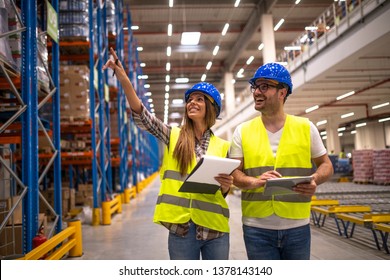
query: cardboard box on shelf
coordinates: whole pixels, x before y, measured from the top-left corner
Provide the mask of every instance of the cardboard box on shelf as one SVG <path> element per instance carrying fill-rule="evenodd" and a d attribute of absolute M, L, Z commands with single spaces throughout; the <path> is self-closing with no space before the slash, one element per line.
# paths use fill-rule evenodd
<path fill-rule="evenodd" d="M 0 200 L 0 223 L 2 223 L 9 212 L 13 206 L 17 203 L 20 198 L 20 196 L 14 196 L 11 198 Z M 20 201 L 20 202 L 16 207 L 14 211 L 12 216 L 10 218 L 7 223 L 7 225 L 13 225 L 22 224 L 22 201 Z"/>
<path fill-rule="evenodd" d="M 0 255 L 3 256 L 8 256 L 18 254 L 22 254 L 23 252 L 22 228 L 21 224 L 16 226 L 7 226 L 1 231 L 0 236 Z"/>

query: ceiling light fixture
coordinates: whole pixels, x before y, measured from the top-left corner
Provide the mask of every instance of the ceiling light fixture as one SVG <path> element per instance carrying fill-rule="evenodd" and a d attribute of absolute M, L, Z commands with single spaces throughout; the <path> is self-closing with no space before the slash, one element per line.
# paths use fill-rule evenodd
<path fill-rule="evenodd" d="M 168 36 L 172 36 L 172 24 L 168 24 L 168 31 L 167 29 Z"/>
<path fill-rule="evenodd" d="M 168 92 L 169 92 L 170 88 L 170 86 L 168 85 L 165 86 L 165 91 Z"/>
<path fill-rule="evenodd" d="M 281 26 L 284 22 L 285 20 L 283 18 L 275 25 L 274 30 L 275 31 L 277 31 Z"/>
<path fill-rule="evenodd" d="M 296 0 L 295 3 L 297 6 L 299 4 L 301 0 Z"/>
<path fill-rule="evenodd" d="M 206 66 L 206 69 L 209 70 L 210 70 L 211 66 L 212 66 L 212 62 L 210 60 Z"/>
<path fill-rule="evenodd" d="M 309 108 L 306 109 L 305 112 L 308 113 L 318 109 L 319 107 L 319 105 L 314 105 L 316 106 L 313 106 Z"/>
<path fill-rule="evenodd" d="M 388 106 L 390 103 L 388 102 L 384 103 L 378 105 L 372 106 L 373 111 L 374 110 L 382 107 Z"/>
<path fill-rule="evenodd" d="M 240 3 L 240 0 L 236 0 L 234 6 L 234 7 L 238 7 Z"/>
<path fill-rule="evenodd" d="M 215 47 L 213 51 L 213 56 L 216 56 L 219 50 L 219 46 L 215 46 Z"/>
<path fill-rule="evenodd" d="M 175 81 L 177 83 L 188 83 L 189 82 L 189 78 L 183 78 L 185 77 L 181 78 L 176 78 Z"/>
<path fill-rule="evenodd" d="M 357 125 L 355 126 L 356 128 L 365 126 L 368 124 L 364 122 L 364 123 L 355 124 Z"/>
<path fill-rule="evenodd" d="M 343 131 L 347 130 L 346 129 L 346 127 L 341 127 L 337 129 L 338 132 Z"/>
<path fill-rule="evenodd" d="M 135 25 L 133 25 L 132 27 L 131 25 L 131 30 L 139 30 L 139 26 Z"/>
<path fill-rule="evenodd" d="M 264 47 L 264 43 L 262 43 L 258 46 L 258 50 L 261 51 Z"/>
<path fill-rule="evenodd" d="M 301 50 L 301 46 L 286 46 L 285 45 L 284 50 L 288 51 L 295 50 Z"/>
<path fill-rule="evenodd" d="M 173 0 L 169 0 L 169 7 L 172 8 L 173 6 Z"/>
<path fill-rule="evenodd" d="M 317 121 L 316 126 L 319 126 L 327 123 L 327 120 L 323 120 L 318 122 Z"/>
<path fill-rule="evenodd" d="M 171 66 L 170 62 L 167 62 L 166 65 L 166 71 L 170 71 L 171 67 Z"/>
<path fill-rule="evenodd" d="M 250 65 L 253 60 L 254 60 L 254 56 L 251 56 L 251 58 L 250 56 L 246 62 L 247 65 Z"/>
<path fill-rule="evenodd" d="M 225 36 L 227 32 L 229 27 L 229 23 L 226 23 L 222 31 L 222 36 Z"/>
<path fill-rule="evenodd" d="M 201 33 L 199 32 L 183 32 L 182 35 L 181 40 L 181 44 L 184 45 L 198 45 L 200 40 Z"/>
<path fill-rule="evenodd" d="M 318 27 L 316 26 L 306 26 L 305 29 L 307 31 L 314 31 L 318 29 Z"/>
<path fill-rule="evenodd" d="M 140 67 L 143 67 L 141 68 L 146 67 L 146 63 L 140 63 Z"/>
<path fill-rule="evenodd" d="M 170 46 L 168 46 L 167 49 L 167 56 L 170 57 L 171 56 L 171 52 L 172 50 Z"/>
<path fill-rule="evenodd" d="M 343 118 L 347 118 L 353 116 L 354 114 L 354 112 L 352 112 L 345 114 L 341 115 L 342 120 Z"/>
<path fill-rule="evenodd" d="M 205 75 L 207 74 L 203 74 L 201 77 L 201 81 L 204 82 L 205 81 L 207 76 Z"/>
<path fill-rule="evenodd" d="M 183 99 L 173 99 L 172 102 L 173 105 L 180 105 L 184 104 L 184 103 Z"/>
<path fill-rule="evenodd" d="M 166 83 L 169 83 L 170 81 L 170 75 L 166 75 L 165 79 Z"/>
<path fill-rule="evenodd" d="M 381 122 L 390 121 L 390 117 L 388 118 L 379 119 L 378 122 Z"/>
<path fill-rule="evenodd" d="M 352 92 L 349 92 L 345 94 L 341 95 L 336 98 L 336 100 L 340 100 L 352 95 L 355 94 L 355 91 L 350 91 Z"/>
<path fill-rule="evenodd" d="M 237 73 L 237 75 L 235 75 L 239 78 L 243 78 L 244 77 L 243 74 L 244 70 L 242 67 Z"/>
<path fill-rule="evenodd" d="M 141 52 L 142 50 L 143 52 L 143 47 L 137 47 L 137 51 Z"/>

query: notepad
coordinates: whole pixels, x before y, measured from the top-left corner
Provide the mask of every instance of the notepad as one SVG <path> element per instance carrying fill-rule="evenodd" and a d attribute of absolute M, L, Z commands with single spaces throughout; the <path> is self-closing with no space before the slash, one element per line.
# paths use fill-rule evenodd
<path fill-rule="evenodd" d="M 239 160 L 219 157 L 207 155 L 204 155 L 199 161 L 192 171 L 188 176 L 179 190 L 179 192 L 199 193 L 210 194 L 215 194 L 221 186 L 214 178 L 216 176 L 223 173 L 227 174 L 231 174 L 239 165 L 241 161 Z"/>
<path fill-rule="evenodd" d="M 267 180 L 265 186 L 264 191 L 264 195 L 277 195 L 294 194 L 298 194 L 297 192 L 293 191 L 293 187 L 301 183 L 308 183 L 312 180 L 312 176 L 302 176 L 300 177 L 276 178 L 270 179 Z"/>

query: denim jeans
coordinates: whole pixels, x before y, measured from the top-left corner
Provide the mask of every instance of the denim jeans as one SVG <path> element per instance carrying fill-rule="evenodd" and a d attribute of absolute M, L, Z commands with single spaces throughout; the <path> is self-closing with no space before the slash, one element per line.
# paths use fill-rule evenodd
<path fill-rule="evenodd" d="M 190 223 L 189 231 L 183 238 L 170 232 L 168 239 L 168 246 L 170 258 L 172 260 L 199 260 L 201 256 L 202 260 L 227 260 L 229 257 L 229 233 L 227 233 L 221 237 L 210 240 L 196 240 L 196 224 Z"/>
<path fill-rule="evenodd" d="M 284 230 L 274 230 L 252 227 L 243 225 L 244 238 L 247 254 L 249 260 L 310 260 L 310 249 L 311 241 L 310 224 L 300 227 Z"/>

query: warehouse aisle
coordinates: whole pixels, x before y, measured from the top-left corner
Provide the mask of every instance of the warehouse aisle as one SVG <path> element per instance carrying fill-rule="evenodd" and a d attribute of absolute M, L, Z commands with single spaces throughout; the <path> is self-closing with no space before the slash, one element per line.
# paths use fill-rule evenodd
<path fill-rule="evenodd" d="M 118 214 L 113 217 L 111 225 L 105 226 L 97 226 L 83 225 L 83 247 L 84 255 L 76 260 L 165 260 L 169 259 L 167 248 L 167 239 L 168 231 L 161 226 L 157 225 L 152 222 L 154 207 L 160 184 L 159 176 L 138 195 L 136 199 L 132 199 L 129 204 L 124 204 L 122 214 Z M 390 259 L 390 256 L 381 251 L 376 250 L 374 247 L 368 247 L 353 240 L 348 240 L 339 236 L 334 232 L 312 226 L 312 252 L 311 259 L 318 260 L 369 260 Z M 247 259 L 242 236 L 240 200 L 239 194 L 233 194 L 228 196 L 228 203 L 230 207 L 231 215 L 230 224 L 231 228 L 230 253 L 230 259 L 235 260 L 243 260 Z"/>

